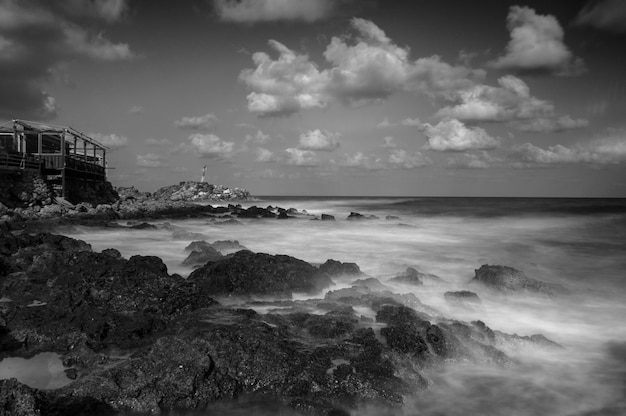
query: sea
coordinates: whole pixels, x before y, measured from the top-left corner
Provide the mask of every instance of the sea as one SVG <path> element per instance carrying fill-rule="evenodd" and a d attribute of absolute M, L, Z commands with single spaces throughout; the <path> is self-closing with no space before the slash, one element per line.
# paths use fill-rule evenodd
<path fill-rule="evenodd" d="M 267 197 L 241 203 L 245 207 L 252 206 L 293 208 L 310 215 L 290 220 L 262 219 L 239 219 L 240 225 L 207 218 L 150 221 L 160 228 L 150 230 L 74 227 L 62 233 L 86 241 L 97 251 L 112 247 L 118 249 L 126 258 L 135 255 L 154 255 L 162 258 L 171 273 L 187 276 L 193 269 L 181 265 L 187 254 L 183 249 L 192 241 L 236 240 L 254 252 L 289 255 L 318 265 L 329 259 L 357 263 L 363 272 L 384 282 L 409 267 L 439 276 L 443 281 L 418 287 L 393 286 L 398 293 L 413 292 L 422 302 L 436 309 L 447 318 L 467 322 L 479 319 L 492 329 L 522 336 L 541 334 L 561 345 L 563 350 L 507 345 L 500 347 L 518 363 L 505 367 L 469 362 L 450 362 L 424 371 L 430 387 L 408 398 L 402 408 L 390 411 L 390 415 L 517 415 L 592 416 L 626 414 L 626 199 L 487 198 L 415 197 Z M 524 272 L 528 277 L 565 286 L 571 293 L 553 298 L 525 294 L 499 295 L 468 284 L 477 269 L 484 264 L 510 266 Z M 451 307 L 442 294 L 452 290 L 472 290 L 480 296 L 483 307 L 473 310 Z M 376 218 L 356 221 L 346 219 L 352 211 Z M 334 215 L 335 221 L 316 220 L 322 214 Z M 375 410 L 361 409 L 358 414 L 377 414 Z M 340 281 L 338 287 L 350 285 L 350 281 Z"/>

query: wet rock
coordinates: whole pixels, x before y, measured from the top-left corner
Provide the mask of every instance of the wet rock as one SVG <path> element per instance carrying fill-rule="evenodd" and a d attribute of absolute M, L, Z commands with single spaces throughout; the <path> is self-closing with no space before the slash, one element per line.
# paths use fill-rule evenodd
<path fill-rule="evenodd" d="M 155 225 L 149 223 L 143 222 L 141 223 L 133 224 L 129 224 L 129 228 L 133 229 L 144 230 L 149 229 L 154 230 L 152 229 L 157 229 L 159 228 Z"/>
<path fill-rule="evenodd" d="M 478 306 L 482 305 L 482 301 L 476 293 L 469 291 L 462 290 L 464 291 L 450 291 L 444 293 L 444 298 L 450 305 L 464 307 L 472 309 Z"/>
<path fill-rule="evenodd" d="M 16 379 L 11 379 L 7 380 L 0 380 L 0 416 L 41 416 L 45 410 L 45 405 L 42 394 L 38 391 L 18 382 Z"/>
<path fill-rule="evenodd" d="M 475 270 L 475 277 L 469 282 L 472 284 L 480 284 L 494 290 L 507 293 L 524 292 L 531 292 L 553 296 L 560 293 L 564 293 L 565 289 L 561 286 L 547 283 L 528 277 L 522 272 L 511 267 L 495 265 L 482 265 L 479 269 Z"/>
<path fill-rule="evenodd" d="M 325 214 L 321 214 L 321 220 L 324 221 L 335 221 L 335 217 L 333 215 Z"/>
<path fill-rule="evenodd" d="M 285 297 L 290 296 L 294 293 L 315 293 L 334 284 L 328 274 L 301 260 L 285 255 L 272 255 L 261 253 L 254 253 L 244 250 L 236 253 L 232 256 L 218 261 L 209 263 L 191 273 L 187 280 L 195 283 L 206 295 L 227 296 L 274 296 Z"/>
<path fill-rule="evenodd" d="M 219 252 L 224 255 L 226 255 L 242 250 L 248 250 L 245 246 L 241 245 L 238 240 L 222 240 L 216 241 L 212 243 L 208 243 L 207 241 L 202 240 L 200 241 L 195 241 L 189 244 L 184 250 L 187 251 L 197 251 L 202 252 L 206 248 L 211 248 Z"/>
<path fill-rule="evenodd" d="M 354 220 L 369 220 L 378 219 L 378 217 L 374 215 L 363 215 L 357 212 L 351 212 L 347 218 L 347 220 L 353 221 Z"/>
<path fill-rule="evenodd" d="M 218 251 L 214 248 L 210 246 L 204 246 L 200 251 L 196 250 L 192 251 L 188 256 L 182 263 L 182 265 L 191 267 L 205 264 L 208 262 L 216 261 L 222 259 L 223 255 Z"/>
<path fill-rule="evenodd" d="M 389 286 L 385 285 L 375 278 L 366 278 L 364 279 L 358 279 L 352 282 L 352 286 L 358 286 L 365 287 L 373 291 L 380 291 L 389 290 L 390 288 Z"/>
<path fill-rule="evenodd" d="M 122 259 L 122 256 L 119 250 L 113 248 L 109 248 L 108 249 L 104 249 L 101 253 L 109 256 L 115 259 Z"/>
<path fill-rule="evenodd" d="M 256 206 L 252 206 L 247 209 L 239 209 L 236 214 L 237 218 L 275 218 L 278 216 L 270 210 Z"/>
<path fill-rule="evenodd" d="M 320 271 L 327 274 L 332 277 L 339 276 L 360 276 L 364 275 L 361 271 L 358 265 L 354 263 L 344 263 L 331 259 L 329 259 L 323 264 L 318 267 Z"/>
<path fill-rule="evenodd" d="M 409 266 L 404 272 L 393 277 L 388 281 L 417 286 L 421 286 L 425 283 L 443 283 L 442 279 L 437 276 L 433 274 L 423 273 Z"/>
<path fill-rule="evenodd" d="M 396 220 L 400 220 L 400 217 L 391 215 L 388 215 L 384 218 L 389 221 Z"/>

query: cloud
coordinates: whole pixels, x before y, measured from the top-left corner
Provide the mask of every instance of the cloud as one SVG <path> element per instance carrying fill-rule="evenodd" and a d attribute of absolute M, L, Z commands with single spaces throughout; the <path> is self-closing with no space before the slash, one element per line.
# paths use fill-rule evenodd
<path fill-rule="evenodd" d="M 390 136 L 388 136 L 383 139 L 383 143 L 382 147 L 390 149 L 396 148 L 397 146 L 397 145 L 394 138 Z"/>
<path fill-rule="evenodd" d="M 380 128 L 394 127 L 399 125 L 409 127 L 420 127 L 424 124 L 417 118 L 406 118 L 397 123 L 391 123 L 386 116 L 383 121 L 377 124 L 377 127 Z"/>
<path fill-rule="evenodd" d="M 266 143 L 270 141 L 271 139 L 270 135 L 264 133 L 260 130 L 257 130 L 257 131 L 254 135 L 248 134 L 245 137 L 244 143 L 248 144 L 249 143 L 265 144 Z"/>
<path fill-rule="evenodd" d="M 266 163 L 278 162 L 279 160 L 275 153 L 267 149 L 260 147 L 256 149 L 256 160 L 257 162 Z"/>
<path fill-rule="evenodd" d="M 482 84 L 476 85 L 468 89 L 455 92 L 457 105 L 441 108 L 435 115 L 439 117 L 455 119 L 472 122 L 513 122 L 512 126 L 524 131 L 535 132 L 553 132 L 585 127 L 589 122 L 584 119 L 574 119 L 569 116 L 556 116 L 554 105 L 550 102 L 533 97 L 527 84 L 522 80 L 512 75 L 506 75 L 498 79 L 499 86 L 495 87 Z"/>
<path fill-rule="evenodd" d="M 198 157 L 217 160 L 231 158 L 236 152 L 234 142 L 226 141 L 213 134 L 206 134 L 196 133 L 189 136 L 189 143 L 183 146 L 183 149 L 195 153 Z"/>
<path fill-rule="evenodd" d="M 388 159 L 388 163 L 393 167 L 398 167 L 406 169 L 411 169 L 430 165 L 433 163 L 431 159 L 419 152 L 410 153 L 403 149 L 392 149 Z"/>
<path fill-rule="evenodd" d="M 581 58 L 575 58 L 572 53 L 563 42 L 564 32 L 556 18 L 551 15 L 539 15 L 532 8 L 511 5 L 507 19 L 507 26 L 511 35 L 511 39 L 508 44 L 504 55 L 489 63 L 491 67 L 520 74 L 569 75 L 577 75 L 585 71 L 584 64 Z"/>
<path fill-rule="evenodd" d="M 622 0 L 602 0 L 604 1 L 588 2 L 579 13 L 574 22 L 576 25 L 590 26 L 599 29 L 615 33 L 626 33 L 626 3 Z"/>
<path fill-rule="evenodd" d="M 288 148 L 284 150 L 285 157 L 281 162 L 286 165 L 297 166 L 302 166 L 311 167 L 318 166 L 320 162 L 316 155 L 313 151 L 294 148 Z"/>
<path fill-rule="evenodd" d="M 340 147 L 340 143 L 337 139 L 341 136 L 339 133 L 335 133 L 325 130 L 315 129 L 301 134 L 299 141 L 298 148 L 304 150 L 323 151 L 327 151 L 331 152 Z"/>
<path fill-rule="evenodd" d="M 219 120 L 214 114 L 210 113 L 203 116 L 185 116 L 178 120 L 174 123 L 176 127 L 180 129 L 191 130 L 210 130 L 216 125 Z"/>
<path fill-rule="evenodd" d="M 412 119 L 410 118 L 405 118 L 407 119 L 403 119 L 400 123 L 402 126 L 415 127 L 420 127 L 424 124 L 417 118 Z"/>
<path fill-rule="evenodd" d="M 512 159 L 527 163 L 548 165 L 553 164 L 584 164 L 607 165 L 622 164 L 626 163 L 626 130 L 609 130 L 609 136 L 569 147 L 558 144 L 543 149 L 530 143 L 526 143 L 515 147 L 510 155 Z"/>
<path fill-rule="evenodd" d="M 135 105 L 136 106 L 132 106 L 128 111 L 129 114 L 143 114 L 145 113 L 145 109 L 143 106 Z"/>
<path fill-rule="evenodd" d="M 136 166 L 144 168 L 154 168 L 165 167 L 169 165 L 164 161 L 164 157 L 160 155 L 152 153 L 148 153 L 144 155 L 136 155 Z"/>
<path fill-rule="evenodd" d="M 427 139 L 426 149 L 437 151 L 451 151 L 486 150 L 495 148 L 499 146 L 499 140 L 490 136 L 485 130 L 479 127 L 469 128 L 458 120 L 454 119 L 440 121 L 437 125 L 431 125 L 426 122 L 423 126 L 423 132 Z"/>
<path fill-rule="evenodd" d="M 59 78 L 58 68 L 67 67 L 68 63 L 86 59 L 103 61 L 126 60 L 134 58 L 135 54 L 127 43 L 115 43 L 105 38 L 101 29 L 95 30 L 104 24 L 109 24 L 122 18 L 126 10 L 126 2 L 118 0 L 77 1 L 77 0 L 58 2 L 39 0 L 23 1 L 7 0 L 0 2 L 0 117 L 14 117 L 18 115 L 25 118 L 50 119 L 56 117 L 56 106 L 51 105 L 53 98 L 44 89 L 44 84 Z"/>
<path fill-rule="evenodd" d="M 507 75 L 498 79 L 499 88 L 481 84 L 456 93 L 458 104 L 452 107 L 444 107 L 437 112 L 437 117 L 454 118 L 466 121 L 508 121 L 520 119 L 526 119 L 551 115 L 554 111 L 554 106 L 549 102 L 530 96 L 529 88 L 525 82 L 515 76 Z"/>
<path fill-rule="evenodd" d="M 163 139 L 148 138 L 145 142 L 147 145 L 154 146 L 169 146 L 173 144 L 171 140 L 165 138 Z"/>
<path fill-rule="evenodd" d="M 386 168 L 384 161 L 379 157 L 372 155 L 366 155 L 361 152 L 358 152 L 352 155 L 345 155 L 338 163 L 340 166 L 356 168 L 367 170 L 381 170 Z"/>
<path fill-rule="evenodd" d="M 378 128 L 386 128 L 395 126 L 395 124 L 390 122 L 386 116 L 383 120 L 384 121 L 379 122 L 377 125 Z"/>
<path fill-rule="evenodd" d="M 324 82 L 322 76 L 315 65 L 310 62 L 307 55 L 298 55 L 284 45 L 274 40 L 269 40 L 270 47 L 279 53 L 279 58 L 274 60 L 264 52 L 257 52 L 253 54 L 252 58 L 257 67 L 253 70 L 249 69 L 243 70 L 238 78 L 253 90 L 247 97 L 248 98 L 248 110 L 261 116 L 283 116 L 293 114 L 303 109 L 322 108 L 327 105 L 327 100 L 322 91 Z"/>
<path fill-rule="evenodd" d="M 355 36 L 348 38 L 333 37 L 322 55 L 330 67 L 320 70 L 318 65 L 310 61 L 309 57 L 295 52 L 276 40 L 269 40 L 270 47 L 280 55 L 275 59 L 263 52 L 257 52 L 251 55 L 256 68 L 243 70 L 238 78 L 251 90 L 247 97 L 249 111 L 260 116 L 288 116 L 304 110 L 327 107 L 333 101 L 355 106 L 381 101 L 400 91 L 422 92 L 429 94 L 446 94 L 457 89 L 467 88 L 474 84 L 473 79 L 482 79 L 485 71 L 472 69 L 462 66 L 452 66 L 444 62 L 437 56 L 422 58 L 412 61 L 409 57 L 409 48 L 396 46 L 377 25 L 368 20 L 353 18 L 350 22 Z"/>
<path fill-rule="evenodd" d="M 464 153 L 447 159 L 447 165 L 451 167 L 462 169 L 485 169 L 491 167 L 495 163 L 500 161 L 500 159 L 494 157 L 485 151 L 480 151 L 475 153 Z"/>
<path fill-rule="evenodd" d="M 574 119 L 568 115 L 556 118 L 538 118 L 530 120 L 518 122 L 514 124 L 518 130 L 530 132 L 538 132 L 542 133 L 547 132 L 561 132 L 574 129 L 586 127 L 589 125 L 588 120 L 580 118 L 578 119 Z"/>
<path fill-rule="evenodd" d="M 214 6 L 216 11 L 221 20 L 242 23 L 267 22 L 281 20 L 299 20 L 308 22 L 312 22 L 326 18 L 331 14 L 337 3 L 331 0 L 214 0 Z"/>
<path fill-rule="evenodd" d="M 108 134 L 94 133 L 92 132 L 87 134 L 90 137 L 113 150 L 116 150 L 128 146 L 128 138 L 124 136 L 120 136 L 115 134 Z"/>

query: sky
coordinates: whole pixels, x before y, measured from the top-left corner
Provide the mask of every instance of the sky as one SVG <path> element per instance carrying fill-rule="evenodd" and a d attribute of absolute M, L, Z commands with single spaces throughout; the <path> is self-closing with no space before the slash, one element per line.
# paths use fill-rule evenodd
<path fill-rule="evenodd" d="M 253 195 L 626 197 L 626 0 L 515 1 L 503 0 L 186 0 L 0 0 L 0 121 L 18 118 L 74 127 L 108 146 L 109 180 L 116 186 L 134 186 L 145 192 L 186 180 L 199 180 L 205 165 L 207 182 L 248 189 Z"/>

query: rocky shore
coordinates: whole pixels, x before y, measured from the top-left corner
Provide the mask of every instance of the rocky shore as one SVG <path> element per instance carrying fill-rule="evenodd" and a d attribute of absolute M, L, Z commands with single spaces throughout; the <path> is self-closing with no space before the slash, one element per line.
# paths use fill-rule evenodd
<path fill-rule="evenodd" d="M 186 182 L 161 188 L 153 193 L 139 191 L 133 187 L 112 188 L 108 182 L 98 195 L 82 195 L 81 202 L 71 203 L 58 198 L 51 189 L 42 182 L 34 179 L 32 189 L 16 191 L 4 194 L 0 201 L 0 222 L 15 223 L 67 218 L 78 220 L 97 219 L 101 220 L 120 219 L 179 217 L 199 215 L 204 210 L 196 203 L 205 201 L 222 202 L 250 201 L 254 199 L 247 190 L 236 188 L 228 188 L 223 186 L 197 182 Z"/>
<path fill-rule="evenodd" d="M 0 224 L 0 357 L 31 357 L 44 351 L 59 354 L 69 383 L 53 390 L 37 390 L 12 379 L 0 381 L 0 416 L 154 414 L 215 408 L 221 404 L 258 401 L 302 414 L 345 415 L 363 408 L 393 409 L 429 385 L 425 371 L 446 363 L 471 361 L 497 366 L 516 365 L 501 347 L 514 343 L 544 348 L 561 348 L 540 334 L 525 337 L 492 330 L 480 321 L 463 322 L 447 318 L 412 294 L 394 292 L 385 282 L 362 273 L 358 265 L 331 260 L 317 266 L 293 257 L 251 252 L 237 242 L 193 242 L 186 251 L 209 259 L 195 258 L 199 267 L 187 279 L 169 272 L 160 258 L 151 256 L 122 257 L 114 247 L 97 253 L 84 241 L 47 233 L 10 232 L 18 222 Z M 192 214 L 236 218 L 308 218 L 306 214 L 278 208 L 193 206 Z M 498 266 L 484 266 L 476 272 L 476 283 L 498 288 L 544 289 L 540 282 L 522 278 L 518 270 Z M 390 280 L 418 286 L 439 278 L 410 269 Z M 445 297 L 474 301 L 478 298 L 470 292 L 456 292 Z M 351 287 L 336 288 L 337 280 L 352 280 Z M 293 294 L 310 294 L 310 300 L 293 300 Z M 141 203 L 141 196 L 129 203 L 127 195 L 121 206 Z M 374 312 L 374 318 L 359 314 L 365 307 Z M 523 285 L 511 285 L 512 276 Z M 118 215 L 124 209 L 111 209 Z"/>

